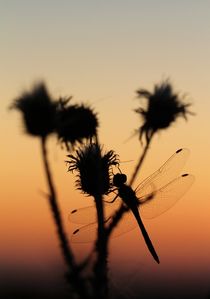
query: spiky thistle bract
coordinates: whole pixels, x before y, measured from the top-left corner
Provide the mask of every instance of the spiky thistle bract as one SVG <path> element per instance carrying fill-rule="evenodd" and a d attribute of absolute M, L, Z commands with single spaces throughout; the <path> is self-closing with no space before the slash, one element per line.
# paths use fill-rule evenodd
<path fill-rule="evenodd" d="M 77 150 L 75 155 L 68 155 L 69 159 L 67 162 L 69 163 L 68 171 L 76 171 L 78 174 L 76 185 L 79 190 L 88 195 L 94 196 L 98 194 L 107 194 L 111 191 L 112 187 L 112 167 L 118 165 L 119 161 L 117 155 L 111 150 L 107 152 L 103 153 L 102 147 L 95 143 L 91 143 L 82 147 Z"/>

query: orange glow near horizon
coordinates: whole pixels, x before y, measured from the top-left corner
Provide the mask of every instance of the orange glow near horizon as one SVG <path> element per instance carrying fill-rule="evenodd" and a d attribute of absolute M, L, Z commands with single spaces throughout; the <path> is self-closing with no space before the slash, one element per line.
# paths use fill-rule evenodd
<path fill-rule="evenodd" d="M 0 196 L 1 200 L 0 217 L 0 231 L 1 245 L 0 264 L 2 269 L 12 269 L 13 265 L 23 272 L 22 268 L 41 269 L 47 278 L 47 269 L 58 268 L 63 264 L 55 229 L 46 198 L 43 194 L 48 192 L 41 154 L 39 138 L 30 138 L 24 131 L 20 115 L 16 112 L 8 109 L 14 99 L 25 90 L 29 90 L 35 81 L 44 80 L 53 98 L 73 95 L 72 103 L 88 103 L 99 116 L 99 140 L 105 150 L 113 150 L 119 155 L 121 162 L 121 171 L 130 177 L 143 149 L 137 135 L 132 136 L 141 124 L 139 117 L 133 112 L 142 102 L 136 98 L 136 90 L 144 88 L 152 91 L 155 84 L 169 77 L 175 90 L 182 95 L 186 93 L 185 100 L 193 105 L 188 109 L 196 115 L 189 115 L 187 121 L 180 117 L 170 128 L 155 135 L 141 170 L 133 186 L 135 186 L 161 166 L 177 149 L 185 147 L 190 149 L 190 156 L 183 169 L 183 173 L 192 173 L 196 178 L 192 187 L 175 206 L 161 216 L 151 220 L 144 220 L 145 225 L 159 255 L 161 263 L 157 266 L 153 261 L 144 243 L 138 228 L 117 238 L 112 238 L 109 249 L 111 278 L 118 284 L 121 278 L 125 283 L 127 277 L 137 273 L 134 280 L 129 282 L 131 287 L 140 280 L 146 284 L 146 277 L 160 282 L 160 288 L 164 287 L 164 278 L 171 287 L 176 279 L 178 289 L 186 281 L 186 290 L 192 289 L 197 296 L 198 288 L 202 289 L 202 294 L 209 292 L 210 262 L 210 162 L 209 155 L 210 149 L 209 124 L 210 101 L 209 30 L 209 18 L 210 4 L 204 1 L 200 4 L 194 1 L 168 3 L 162 0 L 152 8 L 146 0 L 140 1 L 105 3 L 98 5 L 97 1 L 93 0 L 88 4 L 83 2 L 84 8 L 78 3 L 66 2 L 59 6 L 49 1 L 45 4 L 40 2 L 17 4 L 5 3 L 1 11 L 0 26 L 5 30 L 2 36 L 1 99 L 0 120 L 1 147 Z M 55 137 L 51 137 L 48 142 L 49 158 L 68 239 L 77 226 L 68 221 L 68 214 L 72 209 L 92 205 L 92 198 L 83 196 L 75 187 L 75 174 L 67 172 L 66 157 L 68 152 L 59 145 Z M 77 260 L 83 259 L 91 248 L 91 244 L 71 244 Z M 196 290 L 195 281 L 199 284 Z"/>

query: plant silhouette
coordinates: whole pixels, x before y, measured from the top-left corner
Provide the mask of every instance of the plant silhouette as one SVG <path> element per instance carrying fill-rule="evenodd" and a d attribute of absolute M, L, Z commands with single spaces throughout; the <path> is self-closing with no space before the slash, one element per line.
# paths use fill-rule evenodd
<path fill-rule="evenodd" d="M 53 133 L 57 133 L 59 139 L 61 139 L 69 148 L 69 143 L 73 146 L 77 141 L 80 142 L 82 138 L 91 137 L 96 133 L 97 119 L 90 109 L 83 106 L 77 106 L 67 107 L 67 101 L 62 101 L 61 99 L 53 102 L 44 83 L 42 82 L 35 85 L 30 92 L 25 92 L 13 102 L 10 108 L 19 110 L 22 114 L 26 132 L 30 135 L 39 137 L 41 141 L 41 150 L 46 177 L 49 190 L 49 195 L 47 195 L 48 200 L 53 219 L 55 224 L 63 256 L 68 267 L 67 278 L 75 283 L 70 285 L 79 293 L 81 297 L 86 296 L 85 288 L 85 284 L 78 274 L 78 268 L 75 263 L 73 255 L 64 230 L 63 222 L 58 203 L 57 196 L 48 160 L 48 154 L 46 144 L 48 136 Z M 83 124 L 89 120 L 90 117 L 93 122 L 92 130 L 89 134 L 86 127 L 82 132 L 81 120 Z M 69 109 L 74 116 L 74 122 L 68 122 L 68 117 Z M 74 127 L 79 127 L 80 130 L 75 131 Z"/>
<path fill-rule="evenodd" d="M 77 171 L 78 174 L 76 184 L 77 188 L 86 194 L 93 197 L 97 215 L 98 231 L 98 235 L 96 243 L 96 251 L 98 254 L 98 258 L 95 263 L 94 270 L 95 275 L 94 282 L 97 295 L 96 297 L 105 298 L 107 297 L 108 288 L 107 267 L 107 257 L 108 253 L 107 238 L 108 236 L 105 229 L 104 223 L 105 219 L 104 215 L 103 196 L 111 192 L 112 190 L 112 167 L 118 165 L 119 161 L 116 155 L 113 151 L 109 151 L 103 154 L 101 146 L 97 143 L 92 143 L 92 142 L 76 151 L 76 155 L 68 154 L 69 160 L 69 171 Z"/>
<path fill-rule="evenodd" d="M 183 117 L 187 120 L 187 114 L 193 114 L 187 108 L 192 104 L 188 103 L 183 103 L 183 98 L 173 91 L 173 85 L 167 80 L 161 83 L 154 86 L 154 90 L 152 94 L 149 90 L 141 89 L 137 90 L 138 98 L 144 98 L 147 100 L 147 104 L 146 109 L 141 107 L 141 106 L 134 111 L 143 119 L 143 123 L 139 129 L 139 138 L 141 142 L 144 135 L 145 137 L 146 143 L 142 154 L 132 176 L 130 181 L 130 185 L 132 185 L 140 168 L 148 150 L 153 137 L 160 130 L 169 128 L 172 123 L 175 122 L 178 117 Z"/>
<path fill-rule="evenodd" d="M 71 104 L 72 97 L 53 100 L 43 82 L 36 84 L 31 90 L 22 94 L 12 102 L 11 108 L 21 111 L 26 133 L 40 139 L 44 169 L 48 186 L 47 198 L 55 225 L 62 253 L 68 269 L 66 277 L 70 287 L 71 296 L 76 298 L 85 299 L 100 298 L 104 299 L 109 297 L 108 259 L 109 255 L 108 248 L 110 237 L 125 214 L 131 209 L 141 229 L 148 248 L 155 260 L 159 263 L 159 259 L 138 212 L 137 199 L 135 192 L 131 187 L 139 171 L 154 136 L 158 131 L 168 128 L 180 116 L 185 118 L 191 113 L 188 109 L 190 104 L 182 102 L 182 98 L 174 92 L 170 81 L 165 81 L 155 86 L 153 93 L 143 89 L 137 90 L 138 98 L 145 97 L 148 103 L 146 108 L 140 107 L 134 111 L 144 120 L 138 131 L 140 142 L 145 138 L 145 146 L 128 185 L 126 185 L 126 177 L 123 173 L 114 174 L 114 170 L 119 171 L 119 157 L 111 150 L 105 152 L 100 144 L 97 131 L 99 123 L 97 116 L 89 106 L 83 104 L 79 105 Z M 68 170 L 76 174 L 76 188 L 85 194 L 93 198 L 96 214 L 97 226 L 97 237 L 94 244 L 93 254 L 81 263 L 76 263 L 70 243 L 67 239 L 59 206 L 57 194 L 48 158 L 47 141 L 51 134 L 56 135 L 61 145 L 63 144 L 68 152 L 67 158 Z M 110 221 L 106 219 L 104 207 L 104 196 L 115 191 L 123 199 L 122 203 L 116 211 Z M 150 200 L 153 196 L 152 192 L 145 200 Z M 91 268 L 91 273 L 85 273 L 86 268 Z"/>

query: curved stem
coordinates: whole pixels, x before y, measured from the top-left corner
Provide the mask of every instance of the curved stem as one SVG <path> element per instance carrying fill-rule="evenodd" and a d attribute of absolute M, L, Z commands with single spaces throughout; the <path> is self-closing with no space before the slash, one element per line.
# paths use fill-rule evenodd
<path fill-rule="evenodd" d="M 49 204 L 52 214 L 55 225 L 57 230 L 57 234 L 60 242 L 60 246 L 62 251 L 63 256 L 68 267 L 69 271 L 68 277 L 70 278 L 69 280 L 72 284 L 75 289 L 79 294 L 81 298 L 86 298 L 85 295 L 86 294 L 84 290 L 82 281 L 79 276 L 78 270 L 76 265 L 65 233 L 62 219 L 59 207 L 57 202 L 57 198 L 55 189 L 51 173 L 47 156 L 46 140 L 47 139 L 43 137 L 41 140 L 41 145 L 42 155 L 44 166 L 47 181 L 50 195 L 48 196 Z"/>
<path fill-rule="evenodd" d="M 123 216 L 125 213 L 129 211 L 129 208 L 122 203 L 118 210 L 115 213 L 112 218 L 112 220 L 107 229 L 107 235 L 109 238 L 114 228 L 116 227 L 120 220 Z"/>
<path fill-rule="evenodd" d="M 136 178 L 137 175 L 144 160 L 149 148 L 152 138 L 153 135 L 151 135 L 149 139 L 148 139 L 143 152 L 142 155 L 141 155 L 137 165 L 136 166 L 132 176 L 130 180 L 129 185 L 131 186 Z"/>

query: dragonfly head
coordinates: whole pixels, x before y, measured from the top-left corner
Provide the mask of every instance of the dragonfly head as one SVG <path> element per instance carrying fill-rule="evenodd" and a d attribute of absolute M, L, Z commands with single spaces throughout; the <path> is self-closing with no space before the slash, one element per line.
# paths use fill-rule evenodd
<path fill-rule="evenodd" d="M 127 180 L 127 176 L 126 175 L 121 173 L 118 173 L 114 175 L 113 180 L 113 185 L 117 187 L 119 187 L 123 185 Z"/>

